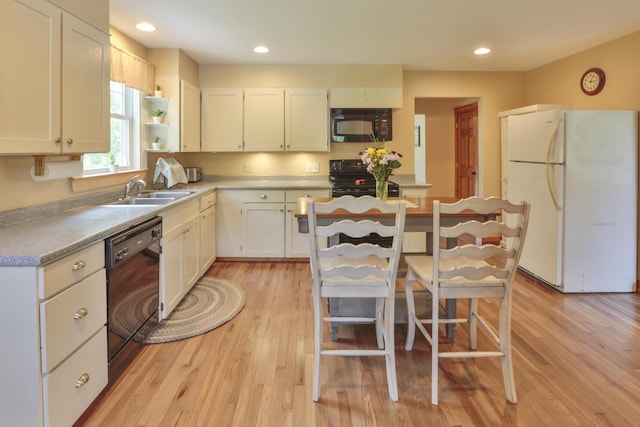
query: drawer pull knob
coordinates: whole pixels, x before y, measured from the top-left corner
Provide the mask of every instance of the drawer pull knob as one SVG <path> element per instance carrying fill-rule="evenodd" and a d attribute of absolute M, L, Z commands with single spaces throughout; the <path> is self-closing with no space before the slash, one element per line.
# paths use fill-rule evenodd
<path fill-rule="evenodd" d="M 88 315 L 88 311 L 85 307 L 81 308 L 74 314 L 74 319 L 80 319 L 85 317 Z"/>
<path fill-rule="evenodd" d="M 86 262 L 85 262 L 81 260 L 73 264 L 72 269 L 72 271 L 77 271 L 81 270 L 86 267 Z"/>
<path fill-rule="evenodd" d="M 266 199 L 267 197 L 267 195 L 266 194 L 262 194 L 258 197 L 261 199 Z"/>
<path fill-rule="evenodd" d="M 86 373 L 84 373 L 78 380 L 76 383 L 76 388 L 79 388 L 85 385 L 90 379 L 89 375 Z"/>

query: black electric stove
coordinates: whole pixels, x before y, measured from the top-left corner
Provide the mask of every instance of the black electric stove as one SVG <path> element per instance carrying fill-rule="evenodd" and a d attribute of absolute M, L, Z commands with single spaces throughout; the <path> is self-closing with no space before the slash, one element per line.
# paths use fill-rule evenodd
<path fill-rule="evenodd" d="M 361 159 L 342 159 L 340 160 L 330 160 L 329 169 L 329 178 L 332 188 L 332 197 L 339 197 L 345 195 L 350 195 L 357 196 L 368 195 L 375 196 L 376 192 L 375 183 L 375 178 L 367 170 Z M 388 187 L 388 197 L 399 197 L 399 185 L 389 180 Z"/>

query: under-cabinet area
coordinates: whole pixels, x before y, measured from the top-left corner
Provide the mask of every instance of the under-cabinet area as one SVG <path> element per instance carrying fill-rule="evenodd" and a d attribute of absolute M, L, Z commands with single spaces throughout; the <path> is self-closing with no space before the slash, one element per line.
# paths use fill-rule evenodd
<path fill-rule="evenodd" d="M 309 257 L 308 236 L 298 232 L 297 223 L 294 217 L 297 202 L 300 197 L 329 197 L 330 189 L 311 189 L 217 190 L 218 199 L 216 221 L 217 237 L 217 257 L 283 258 Z"/>

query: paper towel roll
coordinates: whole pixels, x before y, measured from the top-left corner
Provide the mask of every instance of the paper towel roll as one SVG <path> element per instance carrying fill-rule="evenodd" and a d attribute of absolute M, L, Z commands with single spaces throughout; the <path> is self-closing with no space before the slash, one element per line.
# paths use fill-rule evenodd
<path fill-rule="evenodd" d="M 81 175 L 83 171 L 82 161 L 63 161 L 59 162 L 48 162 L 45 164 L 44 173 L 42 176 L 35 176 L 35 167 L 31 166 L 30 172 L 32 179 L 36 181 L 42 181 L 66 178 Z"/>

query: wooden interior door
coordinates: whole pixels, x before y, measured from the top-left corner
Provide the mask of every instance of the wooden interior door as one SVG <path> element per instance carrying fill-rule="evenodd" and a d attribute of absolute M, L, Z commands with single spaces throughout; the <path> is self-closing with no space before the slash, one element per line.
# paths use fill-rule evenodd
<path fill-rule="evenodd" d="M 462 107 L 455 108 L 455 148 L 456 176 L 455 193 L 456 197 L 461 198 L 477 195 L 478 148 L 477 125 L 478 108 L 476 102 Z"/>

